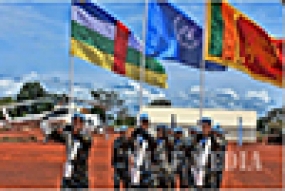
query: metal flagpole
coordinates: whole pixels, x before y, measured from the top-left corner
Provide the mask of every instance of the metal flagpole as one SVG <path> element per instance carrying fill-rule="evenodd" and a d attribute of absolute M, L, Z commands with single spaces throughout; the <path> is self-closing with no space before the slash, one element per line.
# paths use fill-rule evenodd
<path fill-rule="evenodd" d="M 203 115 L 204 101 L 204 97 L 205 75 L 205 62 L 204 55 L 204 51 L 203 49 L 202 55 L 202 59 L 200 67 L 201 67 L 200 70 L 200 115 L 199 113 L 200 119 L 204 116 Z M 202 40 L 203 46 L 204 47 L 205 38 L 205 34 L 203 34 Z M 205 33 L 206 32 L 202 32 L 204 33 Z"/>
<path fill-rule="evenodd" d="M 70 40 L 69 53 L 69 72 L 70 84 L 70 88 L 69 105 L 69 112 L 71 115 L 72 117 L 73 113 L 73 109 L 72 106 L 73 108 L 74 94 L 74 62 L 73 55 L 71 53 L 71 42 Z M 70 22 L 72 19 L 72 5 L 73 1 L 71 2 L 70 15 Z M 70 25 L 70 38 L 71 36 L 71 23 Z"/>
<path fill-rule="evenodd" d="M 73 92 L 74 88 L 74 60 L 72 54 L 71 56 L 70 54 L 69 59 L 70 65 L 69 63 L 70 69 L 70 94 L 69 98 L 70 97 L 69 101 L 70 113 L 72 116 L 73 112 L 73 108 L 72 110 L 73 105 L 74 95 L 74 90 Z"/>
<path fill-rule="evenodd" d="M 205 57 L 205 48 L 207 47 L 206 44 L 206 38 L 207 38 L 206 34 L 206 30 L 203 30 L 202 37 L 202 48 L 203 46 L 202 53 L 202 58 L 200 68 L 200 114 L 199 112 L 200 120 L 203 116 L 204 100 L 205 95 L 204 90 L 205 92 Z M 205 22 L 206 28 L 208 27 L 207 24 L 207 10 L 206 8 L 206 13 Z M 206 7 L 208 2 L 206 0 Z M 202 125 L 201 123 L 201 127 L 202 129 Z"/>
<path fill-rule="evenodd" d="M 143 105 L 143 83 L 145 80 L 145 75 L 146 55 L 145 57 L 146 49 L 145 51 L 146 45 L 146 32 L 147 28 L 148 12 L 148 0 L 145 0 L 145 16 L 143 20 L 143 34 L 142 53 L 140 69 L 140 80 L 139 103 L 139 114 L 141 110 Z M 139 120 L 137 120 L 137 124 L 139 124 Z"/>

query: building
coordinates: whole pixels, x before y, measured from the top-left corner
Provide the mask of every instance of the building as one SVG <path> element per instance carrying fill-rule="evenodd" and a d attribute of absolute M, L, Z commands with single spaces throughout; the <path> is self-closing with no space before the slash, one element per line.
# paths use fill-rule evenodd
<path fill-rule="evenodd" d="M 242 120 L 242 128 L 243 142 L 256 142 L 256 126 L 257 116 L 256 111 L 231 110 L 220 109 L 203 109 L 203 116 L 212 118 L 214 124 L 219 123 L 222 128 L 227 132 L 226 137 L 227 141 L 237 141 L 239 137 L 239 131 L 240 123 L 239 118 L 243 119 Z M 164 106 L 157 107 L 150 106 L 146 107 L 143 107 L 140 113 L 147 113 L 149 116 L 153 127 L 160 123 L 164 124 L 171 125 L 171 117 L 174 113 L 176 123 L 182 127 L 197 126 L 197 122 L 200 117 L 200 112 L 199 108 L 184 108 L 162 107 Z"/>

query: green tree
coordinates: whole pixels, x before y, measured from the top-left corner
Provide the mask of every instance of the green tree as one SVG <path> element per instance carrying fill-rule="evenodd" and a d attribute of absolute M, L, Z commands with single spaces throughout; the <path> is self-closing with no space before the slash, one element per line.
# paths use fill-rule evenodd
<path fill-rule="evenodd" d="M 106 114 L 103 108 L 97 106 L 93 106 L 91 109 L 91 114 L 97 114 L 101 117 L 100 118 L 103 122 L 104 124 L 106 121 Z"/>
<path fill-rule="evenodd" d="M 17 95 L 17 101 L 32 100 L 34 100 L 43 97 L 47 96 L 49 94 L 44 89 L 40 83 L 41 82 L 36 81 L 34 82 L 28 82 L 24 84 L 20 90 L 20 91 Z"/>
<path fill-rule="evenodd" d="M 117 113 L 117 116 L 119 120 L 123 120 L 127 115 L 128 117 L 128 111 L 125 105 L 124 104 L 124 100 L 120 98 L 119 94 L 117 92 L 113 91 L 109 91 L 101 89 L 99 89 L 91 91 L 91 94 L 94 100 L 105 109 L 98 109 L 98 106 L 94 106 L 93 108 L 93 112 L 96 112 L 102 116 L 106 123 L 106 112 L 109 111 L 113 111 Z"/>
<path fill-rule="evenodd" d="M 115 108 L 121 108 L 123 106 L 124 102 L 116 92 L 112 91 L 107 91 L 102 89 L 98 89 L 98 90 L 91 91 L 91 94 L 94 99 L 95 100 L 101 105 L 106 108 L 106 110 L 110 111 L 111 110 Z"/>
<path fill-rule="evenodd" d="M 265 123 L 263 118 L 259 118 L 257 121 L 257 131 L 259 131 L 264 132 L 265 130 Z"/>
<path fill-rule="evenodd" d="M 135 126 L 136 124 L 136 117 L 134 117 L 128 116 L 130 117 L 126 117 L 125 121 L 125 125 L 131 126 Z"/>
<path fill-rule="evenodd" d="M 11 97 L 3 97 L 1 98 L 0 99 L 0 105 L 6 105 L 14 102 L 14 99 Z"/>

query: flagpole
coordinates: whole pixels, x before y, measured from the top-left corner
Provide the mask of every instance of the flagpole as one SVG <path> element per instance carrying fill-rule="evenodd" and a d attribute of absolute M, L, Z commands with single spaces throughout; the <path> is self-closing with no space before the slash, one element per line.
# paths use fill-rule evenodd
<path fill-rule="evenodd" d="M 145 0 L 145 16 L 143 20 L 143 35 L 142 52 L 141 62 L 140 69 L 140 89 L 139 94 L 140 92 L 139 99 L 139 112 L 140 114 L 143 104 L 143 83 L 145 80 L 145 75 L 146 55 L 145 57 L 146 49 L 145 51 L 146 45 L 146 32 L 148 16 L 148 0 Z M 137 120 L 137 124 L 139 124 L 139 120 Z"/>
<path fill-rule="evenodd" d="M 200 107 L 199 114 L 200 120 L 203 116 L 204 101 L 205 95 L 205 54 L 206 48 L 204 47 L 208 47 L 206 45 L 206 41 L 207 35 L 206 37 L 207 25 L 207 16 L 208 18 L 207 11 L 207 5 L 208 1 L 206 1 L 206 9 L 205 16 L 206 14 L 205 21 L 205 30 L 203 30 L 202 37 L 202 58 L 200 68 Z M 202 128 L 202 124 L 200 124 L 201 129 Z"/>
<path fill-rule="evenodd" d="M 74 93 L 73 89 L 74 91 L 74 60 L 72 55 L 69 55 L 69 64 L 70 70 L 69 68 L 70 72 L 70 100 L 69 98 L 70 113 L 72 114 L 73 111 L 72 108 Z"/>
<path fill-rule="evenodd" d="M 200 110 L 199 114 L 200 120 L 203 116 L 204 101 L 205 81 L 205 63 L 204 54 L 205 38 L 205 32 L 203 32 L 202 43 L 203 44 L 202 59 L 200 67 Z M 202 125 L 201 123 L 200 125 Z M 201 127 L 202 129 L 202 126 Z"/>
<path fill-rule="evenodd" d="M 73 55 L 71 53 L 71 40 L 68 42 L 70 43 L 69 48 L 69 72 L 70 88 L 69 105 L 69 112 L 72 116 L 73 115 L 73 111 L 72 107 L 74 95 L 74 62 Z M 72 19 L 72 5 L 73 1 L 71 1 L 70 16 L 70 22 Z M 71 35 L 71 23 L 70 25 L 70 37 Z"/>
<path fill-rule="evenodd" d="M 205 64 L 204 55 L 203 58 L 201 62 L 200 77 L 200 107 L 199 114 L 200 120 L 203 116 L 204 100 L 204 92 L 205 86 L 204 88 L 205 84 Z"/>

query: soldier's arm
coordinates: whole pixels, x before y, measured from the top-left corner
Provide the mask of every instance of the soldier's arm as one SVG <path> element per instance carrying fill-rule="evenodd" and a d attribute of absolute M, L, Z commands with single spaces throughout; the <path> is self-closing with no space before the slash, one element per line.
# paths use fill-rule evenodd
<path fill-rule="evenodd" d="M 53 131 L 52 132 L 50 136 L 48 137 L 51 139 L 55 141 L 56 142 L 63 143 L 63 145 L 66 141 L 66 137 L 69 132 L 70 134 L 70 127 L 67 126 L 63 128 L 58 128 Z"/>
<path fill-rule="evenodd" d="M 113 144 L 112 155 L 111 164 L 113 168 L 116 163 L 118 161 L 116 160 L 117 156 L 116 158 L 117 153 L 116 144 L 116 139 Z"/>
<path fill-rule="evenodd" d="M 134 129 L 132 133 L 131 134 L 131 139 L 133 140 L 137 137 L 140 132 L 139 133 L 139 129 Z"/>
<path fill-rule="evenodd" d="M 85 130 L 80 132 L 79 135 L 80 138 L 84 146 L 90 147 L 92 144 L 92 136 L 91 132 L 85 129 Z"/>

